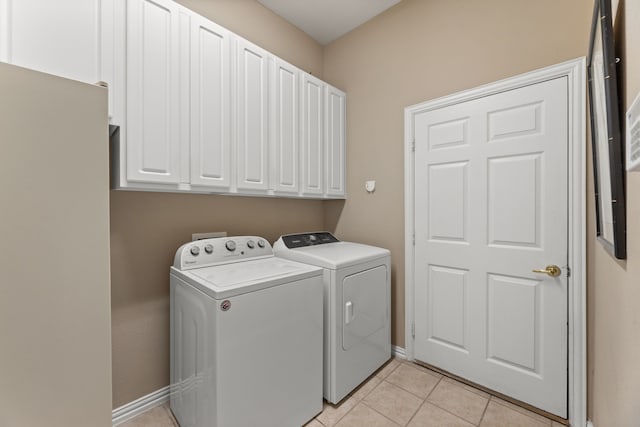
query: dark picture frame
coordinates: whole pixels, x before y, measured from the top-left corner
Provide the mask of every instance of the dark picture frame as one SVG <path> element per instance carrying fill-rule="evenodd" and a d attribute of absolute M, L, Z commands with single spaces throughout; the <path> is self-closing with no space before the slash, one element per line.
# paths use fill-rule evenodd
<path fill-rule="evenodd" d="M 617 87 L 616 62 L 614 47 L 613 20 L 610 0 L 595 0 L 594 10 L 587 63 L 594 181 L 597 237 L 606 249 L 619 259 L 626 259 L 626 222 L 624 170 Z"/>

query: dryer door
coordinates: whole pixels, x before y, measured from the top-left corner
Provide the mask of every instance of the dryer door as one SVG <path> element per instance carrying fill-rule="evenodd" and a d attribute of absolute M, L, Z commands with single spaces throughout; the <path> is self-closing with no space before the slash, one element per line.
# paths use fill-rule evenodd
<path fill-rule="evenodd" d="M 388 321 L 387 280 L 387 267 L 382 265 L 374 268 L 356 273 L 345 277 L 343 283 L 343 324 L 342 345 L 344 350 L 348 350 L 362 342 L 376 332 L 384 328 Z"/>

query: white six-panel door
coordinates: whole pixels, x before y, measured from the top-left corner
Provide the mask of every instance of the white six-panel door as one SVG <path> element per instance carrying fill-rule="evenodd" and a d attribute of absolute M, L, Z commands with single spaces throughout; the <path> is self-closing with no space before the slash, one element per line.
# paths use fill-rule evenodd
<path fill-rule="evenodd" d="M 415 358 L 562 417 L 567 417 L 567 340 L 568 178 L 568 86 L 566 76 L 425 112 L 415 116 L 415 272 Z M 531 271 L 557 264 L 563 271 L 557 278 Z"/>

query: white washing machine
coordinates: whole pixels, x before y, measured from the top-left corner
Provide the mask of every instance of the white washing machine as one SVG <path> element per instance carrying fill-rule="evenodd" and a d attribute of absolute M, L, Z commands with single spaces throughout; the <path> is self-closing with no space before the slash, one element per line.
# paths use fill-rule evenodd
<path fill-rule="evenodd" d="M 281 236 L 274 244 L 274 252 L 277 256 L 323 268 L 324 298 L 324 369 L 323 392 L 324 398 L 331 403 L 338 403 L 391 357 L 390 332 L 390 252 L 386 249 L 355 243 L 340 241 L 328 232 L 317 232 Z"/>
<path fill-rule="evenodd" d="M 322 411 L 322 391 L 323 299 L 322 269 L 273 256 L 272 247 L 265 239 L 253 236 L 207 239 L 188 243 L 179 248 L 170 271 L 171 337 L 171 385 L 170 406 L 181 427 L 246 427 L 250 426 L 299 427 Z"/>

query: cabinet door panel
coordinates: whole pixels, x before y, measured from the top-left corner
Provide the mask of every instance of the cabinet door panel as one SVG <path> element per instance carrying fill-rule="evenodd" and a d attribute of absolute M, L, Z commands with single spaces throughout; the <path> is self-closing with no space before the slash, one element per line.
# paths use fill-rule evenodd
<path fill-rule="evenodd" d="M 302 176 L 302 193 L 305 195 L 323 195 L 323 174 L 324 140 L 323 136 L 324 110 L 324 93 L 325 83 L 315 77 L 305 74 L 302 80 L 302 148 L 301 152 Z"/>
<path fill-rule="evenodd" d="M 180 162 L 179 117 L 177 113 L 178 95 L 179 20 L 175 4 L 169 1 L 129 0 L 128 5 L 127 30 L 127 121 L 128 125 L 127 146 L 127 180 L 134 181 L 164 183 L 178 183 Z"/>
<path fill-rule="evenodd" d="M 60 76 L 93 84 L 100 80 L 100 51 L 101 35 L 100 30 L 101 0 L 91 0 L 43 1 L 39 0 L 0 0 L 0 61 Z"/>
<path fill-rule="evenodd" d="M 230 97 L 230 86 L 229 69 L 230 65 L 229 32 L 223 28 L 199 16 L 193 18 L 192 42 L 191 82 L 192 86 L 191 99 L 192 128 L 191 135 L 191 184 L 223 189 L 229 188 L 231 184 Z"/>
<path fill-rule="evenodd" d="M 243 40 L 239 39 L 237 43 L 236 55 L 237 61 L 237 141 L 237 189 L 255 189 L 266 190 L 268 186 L 268 64 L 269 56 L 267 52 Z"/>
<path fill-rule="evenodd" d="M 299 87 L 300 73 L 298 69 L 278 59 L 275 59 L 272 76 L 272 105 L 271 110 L 272 114 L 270 122 L 271 127 L 273 158 L 272 176 L 273 188 L 276 192 L 297 194 L 300 188 L 299 181 L 299 146 L 300 142 L 299 125 Z"/>
<path fill-rule="evenodd" d="M 327 85 L 326 110 L 325 157 L 325 187 L 327 196 L 334 197 L 341 197 L 345 196 L 345 120 L 346 95 L 337 89 Z"/>

